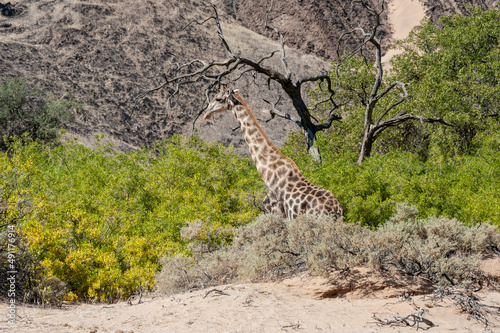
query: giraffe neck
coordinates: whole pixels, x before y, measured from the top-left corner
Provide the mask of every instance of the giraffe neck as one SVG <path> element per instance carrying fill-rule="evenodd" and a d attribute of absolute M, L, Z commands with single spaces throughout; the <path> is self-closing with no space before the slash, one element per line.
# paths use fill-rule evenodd
<path fill-rule="evenodd" d="M 283 169 L 283 167 L 298 170 L 296 164 L 281 153 L 270 141 L 258 123 L 257 120 L 246 103 L 239 94 L 235 93 L 235 95 L 242 105 L 237 105 L 233 108 L 233 112 L 239 123 L 250 151 L 250 153 L 258 171 L 269 189 L 276 187 L 276 179 L 280 177 L 276 175 L 279 168 Z"/>

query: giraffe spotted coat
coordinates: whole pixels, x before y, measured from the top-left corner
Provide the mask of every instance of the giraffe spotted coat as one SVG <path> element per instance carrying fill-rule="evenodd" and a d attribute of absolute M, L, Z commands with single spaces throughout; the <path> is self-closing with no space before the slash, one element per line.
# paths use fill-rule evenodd
<path fill-rule="evenodd" d="M 331 192 L 313 184 L 304 177 L 294 162 L 283 154 L 273 145 L 259 125 L 255 117 L 246 103 L 240 95 L 227 87 L 227 85 L 221 85 L 221 89 L 208 106 L 204 118 L 209 119 L 212 115 L 225 111 L 231 111 L 237 119 L 242 130 L 253 160 L 268 189 L 268 193 L 263 202 L 264 212 L 277 214 L 289 219 L 295 218 L 298 214 L 329 215 L 339 218 L 343 217 L 343 208 Z"/>

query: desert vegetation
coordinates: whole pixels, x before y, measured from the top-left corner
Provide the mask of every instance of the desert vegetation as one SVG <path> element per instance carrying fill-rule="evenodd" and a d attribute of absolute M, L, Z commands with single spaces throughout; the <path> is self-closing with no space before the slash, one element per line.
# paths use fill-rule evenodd
<path fill-rule="evenodd" d="M 191 222 L 183 228 L 184 239 L 189 241 L 192 255 L 188 258 L 177 256 L 166 259 L 162 271 L 157 278 L 158 292 L 170 293 L 242 281 L 260 282 L 281 279 L 308 270 L 314 274 L 327 276 L 331 272 L 337 270 L 348 270 L 355 267 L 367 266 L 376 270 L 400 269 L 408 274 L 424 277 L 442 285 L 462 286 L 477 288 L 481 282 L 480 261 L 485 255 L 497 252 L 500 239 L 498 227 L 487 224 L 472 228 L 453 219 L 432 217 L 425 219 L 418 219 L 418 209 L 407 204 L 399 204 L 396 214 L 376 230 L 356 224 L 346 224 L 327 217 L 301 216 L 289 222 L 275 215 L 261 215 L 253 223 L 237 229 L 233 241 L 230 245 L 215 247 L 207 244 L 202 221 Z"/>
<path fill-rule="evenodd" d="M 66 92 L 65 96 L 58 97 L 48 94 L 44 94 L 39 86 L 31 85 L 21 78 L 1 80 L 0 91 L 0 149 L 5 150 L 11 137 L 26 135 L 34 139 L 38 139 L 48 141 L 55 139 L 64 124 L 66 124 L 74 118 L 75 113 L 82 111 L 80 105 L 71 96 L 70 92 Z"/>
<path fill-rule="evenodd" d="M 500 12 L 476 10 L 470 15 L 443 19 L 441 29 L 427 22 L 400 44 L 405 53 L 394 59 L 388 81 L 380 82 L 382 92 L 393 81 L 408 82 L 404 110 L 391 107 L 400 100 L 401 91 L 391 90 L 377 108 L 371 109 L 373 126 L 386 126 L 374 136 L 371 152 L 359 163 L 360 147 L 365 138 L 367 102 L 378 67 L 364 57 L 350 57 L 331 70 L 329 82 L 336 82 L 336 96 L 342 100 L 342 121 L 318 133 L 315 142 L 322 152 L 322 163 L 318 164 L 304 149 L 303 133 L 292 133 L 283 150 L 312 182 L 333 192 L 345 209 L 345 223 L 306 215 L 289 222 L 272 215 L 261 215 L 260 206 L 264 193 L 264 186 L 252 162 L 219 144 L 207 143 L 195 136 L 188 138 L 178 136 L 135 151 L 120 152 L 103 142 L 93 149 L 84 147 L 75 141 L 56 139 L 56 133 L 77 109 L 78 104 L 65 97 L 51 97 L 18 79 L 2 78 L 0 90 L 0 119 L 5 129 L 0 156 L 0 275 L 7 275 L 9 239 L 16 239 L 15 265 L 20 289 L 26 301 L 57 303 L 63 300 L 114 301 L 144 290 L 170 292 L 242 280 L 263 281 L 278 279 L 306 270 L 320 275 L 360 265 L 382 270 L 394 268 L 447 285 L 476 287 L 481 283 L 480 260 L 488 255 L 499 253 L 500 197 L 499 48 Z M 412 121 L 382 123 L 385 116 L 404 118 L 406 114 L 417 114 L 427 119 L 444 119 L 449 125 Z M 320 121 L 330 116 L 331 106 L 325 105 L 311 114 Z M 309 92 L 312 102 L 323 101 L 325 96 L 320 85 Z M 0 288 L 4 294 L 9 286 L 4 283 Z"/>
<path fill-rule="evenodd" d="M 88 299 L 111 300 L 126 296 L 139 288 L 152 289 L 160 257 L 175 253 L 186 253 L 186 245 L 180 236 L 180 230 L 187 222 L 198 219 L 210 221 L 209 228 L 247 224 L 259 213 L 253 201 L 261 195 L 261 185 L 255 181 L 258 174 L 248 160 L 239 158 L 221 146 L 177 137 L 153 148 L 122 154 L 105 145 L 95 149 L 88 149 L 75 142 L 43 144 L 24 137 L 13 142 L 1 158 L 1 219 L 4 230 L 9 225 L 16 225 L 19 242 L 27 242 L 30 252 L 38 258 L 44 274 L 29 277 L 31 283 L 44 285 L 46 280 L 56 281 L 65 285 L 65 299 Z M 216 241 L 227 242 L 230 234 Z M 28 298 L 37 296 L 25 293 Z M 48 285 L 46 293 L 52 293 Z M 7 238 L 3 238 L 5 247 Z"/>

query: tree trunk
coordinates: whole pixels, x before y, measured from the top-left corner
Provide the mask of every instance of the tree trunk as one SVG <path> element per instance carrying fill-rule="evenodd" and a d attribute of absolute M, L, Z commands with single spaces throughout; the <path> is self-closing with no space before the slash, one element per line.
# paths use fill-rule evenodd
<path fill-rule="evenodd" d="M 317 130 L 315 125 L 312 123 L 308 108 L 302 98 L 301 89 L 300 85 L 294 85 L 291 80 L 286 80 L 288 81 L 280 82 L 284 90 L 292 101 L 293 105 L 297 112 L 301 120 L 300 126 L 302 127 L 305 138 L 307 149 L 308 154 L 312 156 L 320 164 L 322 161 L 319 149 L 316 145 L 316 138 L 315 134 Z"/>
<path fill-rule="evenodd" d="M 315 146 L 314 146 L 310 148 L 308 152 L 318 163 L 322 163 L 321 155 L 319 151 L 319 148 Z"/>
<path fill-rule="evenodd" d="M 304 127 L 303 129 L 307 147 L 307 150 L 308 154 L 314 158 L 316 162 L 321 163 L 322 161 L 321 155 L 319 149 L 316 145 L 316 140 L 315 133 L 309 129 L 308 129 Z"/>
<path fill-rule="evenodd" d="M 359 155 L 358 160 L 357 162 L 360 166 L 365 159 L 365 158 L 370 157 L 374 140 L 374 133 L 368 127 L 365 131 L 361 149 Z"/>

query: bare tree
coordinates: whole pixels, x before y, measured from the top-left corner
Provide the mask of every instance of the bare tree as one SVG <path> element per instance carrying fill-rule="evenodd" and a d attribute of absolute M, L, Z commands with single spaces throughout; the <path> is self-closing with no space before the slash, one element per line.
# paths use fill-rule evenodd
<path fill-rule="evenodd" d="M 440 118 L 429 118 L 411 114 L 404 110 L 396 113 L 394 111 L 410 97 L 406 88 L 408 84 L 403 82 L 397 81 L 392 82 L 382 89 L 383 78 L 384 74 L 382 60 L 382 52 L 381 47 L 383 34 L 379 33 L 382 25 L 382 15 L 386 8 L 386 1 L 382 0 L 379 5 L 380 9 L 376 9 L 371 2 L 363 0 L 355 0 L 351 2 L 352 6 L 361 6 L 373 16 L 373 24 L 370 30 L 366 31 L 360 26 L 353 29 L 342 34 L 340 38 L 341 39 L 352 34 L 361 34 L 361 43 L 352 50 L 344 55 L 340 57 L 340 49 L 338 52 L 340 60 L 336 67 L 337 73 L 337 77 L 340 77 L 339 71 L 341 66 L 344 61 L 357 55 L 365 56 L 366 51 L 370 45 L 370 50 L 374 50 L 375 54 L 375 64 L 377 72 L 373 84 L 371 91 L 367 97 L 362 99 L 362 102 L 365 106 L 363 139 L 358 158 L 358 164 L 361 164 L 365 159 L 371 155 L 374 142 L 380 135 L 385 130 L 410 120 L 416 120 L 428 123 L 439 123 L 451 126 L 453 125 Z M 375 112 L 378 104 L 381 100 L 396 89 L 399 89 L 399 100 L 386 107 L 382 110 Z M 377 113 L 378 117 L 374 114 Z"/>
<path fill-rule="evenodd" d="M 318 75 L 304 77 L 294 80 L 286 59 L 284 36 L 278 29 L 269 25 L 269 15 L 273 8 L 274 0 L 273 0 L 266 14 L 265 27 L 275 33 L 280 42 L 280 49 L 272 52 L 268 55 L 255 60 L 243 55 L 235 53 L 224 36 L 217 7 L 213 4 L 214 15 L 201 22 L 193 21 L 185 28 L 192 24 L 204 24 L 209 21 L 213 21 L 227 57 L 222 60 L 216 60 L 207 61 L 200 59 L 192 60 L 186 63 L 176 65 L 179 71 L 186 70 L 181 74 L 172 76 L 162 73 L 162 83 L 155 87 L 144 91 L 136 98 L 136 102 L 151 93 L 163 89 L 172 88 L 171 92 L 167 102 L 178 94 L 181 86 L 201 81 L 208 82 L 205 91 L 206 100 L 203 107 L 194 120 L 193 125 L 202 113 L 210 101 L 209 94 L 214 87 L 219 85 L 223 79 L 234 73 L 240 73 L 236 80 L 246 73 L 250 72 L 254 75 L 258 74 L 267 77 L 268 84 L 272 81 L 276 82 L 291 100 L 294 107 L 300 119 L 296 119 L 288 113 L 277 110 L 274 104 L 267 102 L 273 106 L 271 112 L 272 117 L 279 116 L 294 121 L 303 131 L 307 145 L 308 153 L 314 157 L 317 161 L 322 162 L 319 150 L 315 144 L 316 140 L 316 133 L 332 126 L 333 121 L 342 119 L 336 111 L 340 106 L 334 100 L 335 92 L 332 87 L 330 76 L 326 72 Z M 328 91 L 328 97 L 316 104 L 331 102 L 332 107 L 323 121 L 317 121 L 311 114 L 310 110 L 303 97 L 305 83 L 321 82 Z M 277 69 L 264 65 L 265 61 L 275 56 L 277 54 L 281 55 L 282 69 Z"/>
<path fill-rule="evenodd" d="M 138 96 L 136 102 L 153 92 L 163 89 L 171 91 L 167 103 L 178 94 L 181 86 L 202 81 L 208 82 L 205 89 L 205 103 L 193 122 L 193 126 L 210 101 L 209 95 L 214 87 L 220 85 L 221 81 L 235 73 L 237 77 L 233 80 L 237 80 L 247 73 L 262 75 L 267 78 L 268 84 L 272 81 L 276 82 L 290 99 L 299 117 L 297 120 L 290 114 L 276 109 L 276 104 L 266 101 L 271 107 L 271 118 L 278 116 L 295 122 L 302 130 L 304 134 L 308 153 L 321 163 L 321 156 L 316 144 L 316 133 L 330 128 L 334 121 L 343 119 L 338 110 L 350 101 L 341 100 L 336 94 L 339 84 L 332 81 L 330 75 L 326 73 L 294 79 L 286 58 L 284 36 L 278 29 L 269 25 L 269 16 L 273 8 L 274 0 L 272 0 L 265 18 L 265 27 L 273 32 L 279 40 L 281 48 L 257 60 L 235 53 L 224 36 L 217 7 L 213 4 L 214 15 L 201 22 L 191 21 L 186 28 L 193 24 L 202 24 L 213 21 L 226 55 L 226 59 L 206 61 L 201 59 L 195 59 L 183 64 L 177 64 L 177 74 L 173 75 L 161 74 L 163 82 L 154 88 L 145 91 Z M 409 120 L 417 120 L 423 122 L 452 125 L 440 118 L 428 118 L 402 111 L 394 113 L 408 98 L 407 83 L 395 81 L 384 87 L 383 82 L 384 73 L 381 60 L 382 52 L 382 15 L 386 8 L 386 1 L 351 0 L 348 4 L 351 8 L 349 16 L 359 7 L 369 13 L 372 18 L 369 29 L 358 26 L 341 34 L 338 43 L 337 79 L 342 64 L 350 58 L 360 55 L 367 58 L 374 58 L 377 72 L 370 92 L 362 101 L 365 108 L 364 133 L 358 160 L 359 165 L 371 154 L 374 142 L 382 132 L 391 127 L 396 126 Z M 317 84 L 324 91 L 323 98 L 309 108 L 303 97 L 305 83 Z M 399 92 L 400 99 L 382 110 L 376 110 L 379 102 L 390 93 L 393 94 Z M 360 42 L 347 53 L 340 50 L 343 40 L 354 36 Z M 320 105 L 327 106 L 328 109 L 321 122 L 310 113 Z M 265 61 L 276 55 L 280 55 L 282 68 L 278 69 L 265 65 Z M 367 51 L 376 53 L 374 57 L 365 56 Z M 377 10 L 372 2 L 379 2 Z"/>

